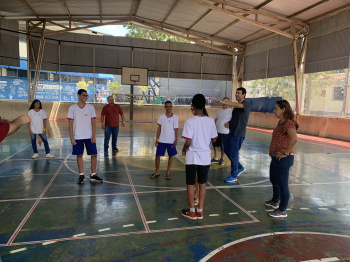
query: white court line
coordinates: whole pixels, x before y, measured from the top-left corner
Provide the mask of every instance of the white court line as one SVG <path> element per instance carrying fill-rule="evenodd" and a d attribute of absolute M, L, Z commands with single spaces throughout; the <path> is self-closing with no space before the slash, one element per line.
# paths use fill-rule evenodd
<path fill-rule="evenodd" d="M 148 221 L 145 223 L 149 224 L 152 223 L 156 223 L 158 221 L 154 220 L 152 221 Z"/>
<path fill-rule="evenodd" d="M 240 214 L 238 212 L 230 212 L 229 215 L 233 215 Z"/>
<path fill-rule="evenodd" d="M 250 213 L 254 213 L 258 212 L 254 210 L 252 211 L 247 211 Z"/>
<path fill-rule="evenodd" d="M 10 158 L 18 153 L 22 151 L 28 147 L 32 145 L 29 145 L 27 146 L 22 149 L 18 151 L 12 155 L 1 161 L 0 162 L 1 165 L 2 163 Z"/>
<path fill-rule="evenodd" d="M 199 262 L 205 262 L 209 260 L 215 255 L 225 249 L 236 244 L 250 240 L 264 237 L 269 236 L 283 235 L 302 234 L 307 235 L 305 234 L 318 235 L 337 236 L 337 237 L 350 238 L 350 236 L 336 234 L 332 234 L 320 232 L 305 232 L 292 231 L 288 232 L 282 232 L 268 233 L 257 235 L 252 236 L 240 239 L 224 245 L 211 252 L 206 256 L 202 258 Z"/>
<path fill-rule="evenodd" d="M 126 224 L 128 225 L 123 225 L 123 227 L 130 227 L 135 225 L 133 224 Z"/>
<path fill-rule="evenodd" d="M 327 208 L 317 208 L 320 210 L 330 210 Z"/>
<path fill-rule="evenodd" d="M 79 234 L 73 235 L 74 238 L 82 236 L 85 236 L 86 234 L 87 233 L 83 233 Z"/>
<path fill-rule="evenodd" d="M 172 220 L 177 220 L 179 218 L 168 218 L 167 220 L 171 221 Z"/>
<path fill-rule="evenodd" d="M 333 257 L 331 258 L 315 259 L 311 260 L 301 261 L 302 262 L 332 262 L 339 261 L 341 260 L 336 257 Z"/>
<path fill-rule="evenodd" d="M 56 241 L 48 241 L 41 244 L 44 245 L 42 246 L 52 244 L 58 242 Z"/>
<path fill-rule="evenodd" d="M 110 228 L 106 228 L 102 229 L 99 229 L 98 232 L 102 232 L 110 230 Z"/>
<path fill-rule="evenodd" d="M 288 211 L 289 211 L 293 210 L 290 208 L 285 209 Z"/>
<path fill-rule="evenodd" d="M 23 248 L 18 249 L 14 250 L 11 250 L 9 253 L 11 254 L 23 251 L 27 250 L 27 248 L 25 247 Z"/>
<path fill-rule="evenodd" d="M 344 208 L 337 208 L 337 210 L 342 211 L 346 211 L 348 209 Z"/>
<path fill-rule="evenodd" d="M 219 216 L 219 214 L 209 214 L 210 217 Z"/>
<path fill-rule="evenodd" d="M 300 210 L 311 210 L 308 208 L 300 208 Z"/>

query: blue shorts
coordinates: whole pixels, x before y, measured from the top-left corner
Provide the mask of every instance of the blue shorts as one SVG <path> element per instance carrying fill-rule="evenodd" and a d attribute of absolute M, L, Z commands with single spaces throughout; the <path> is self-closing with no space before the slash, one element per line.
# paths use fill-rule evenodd
<path fill-rule="evenodd" d="M 75 145 L 73 145 L 73 150 L 72 155 L 82 155 L 84 152 L 84 143 L 88 155 L 95 155 L 97 154 L 97 150 L 96 143 L 91 143 L 91 139 L 81 139 L 79 140 L 74 140 L 78 143 Z"/>
<path fill-rule="evenodd" d="M 165 154 L 165 150 L 167 150 L 169 156 L 173 156 L 177 155 L 177 151 L 176 147 L 173 146 L 173 144 L 164 143 L 158 142 L 158 146 L 156 152 L 156 156 L 164 156 Z"/>

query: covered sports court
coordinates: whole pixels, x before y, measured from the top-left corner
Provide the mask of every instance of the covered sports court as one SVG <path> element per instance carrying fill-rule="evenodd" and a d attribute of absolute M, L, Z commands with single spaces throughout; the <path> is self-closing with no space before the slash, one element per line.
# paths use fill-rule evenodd
<path fill-rule="evenodd" d="M 282 96 L 293 104 L 300 126 L 295 162 L 290 175 L 291 198 L 286 219 L 269 218 L 263 202 L 271 197 L 272 189 L 269 179 L 269 162 L 268 150 L 272 131 L 277 121 L 272 113 L 261 110 L 265 105 L 260 105 L 251 114 L 247 136 L 242 146 L 240 160 L 247 170 L 239 178 L 238 184 L 225 184 L 223 180 L 229 172 L 229 162 L 226 158 L 224 166 L 212 165 L 209 175 L 203 221 L 188 221 L 180 215 L 181 209 L 187 207 L 185 176 L 185 159 L 179 154 L 173 161 L 172 180 L 165 180 L 167 158 L 161 159 L 161 176 L 155 179 L 148 178 L 154 170 L 156 124 L 149 121 L 152 113 L 157 117 L 164 111 L 163 106 L 149 106 L 130 103 L 122 105 L 128 121 L 125 128 L 120 129 L 118 141 L 119 152 L 106 156 L 103 152 L 103 131 L 97 127 L 98 174 L 105 179 L 102 185 L 87 181 L 82 185 L 76 185 L 77 168 L 75 159 L 72 155 L 66 118 L 68 109 L 72 102 L 64 102 L 61 95 L 51 101 L 45 102 L 45 109 L 50 118 L 49 126 L 50 134 L 49 143 L 54 159 L 44 159 L 43 146 L 39 147 L 40 158 L 33 160 L 27 127 L 23 126 L 18 132 L 6 138 L 0 145 L 0 215 L 2 223 L 0 227 L 0 254 L 2 261 L 350 261 L 349 146 L 349 53 L 350 3 L 344 0 L 300 1 L 233 1 L 171 0 L 167 1 L 135 0 L 116 1 L 94 0 L 22 1 L 2 1 L 0 8 L 0 65 L 18 67 L 21 59 L 17 47 L 20 39 L 25 39 L 27 55 L 27 80 L 26 100 L 14 100 L 0 97 L 0 117 L 10 120 L 27 111 L 30 103 L 37 95 L 43 83 L 41 72 L 55 72 L 61 85 L 61 72 L 122 75 L 122 67 L 148 68 L 148 77 L 168 78 L 168 84 L 161 87 L 167 98 L 172 99 L 177 89 L 169 79 L 198 80 L 198 85 L 191 90 L 181 89 L 182 94 L 191 95 L 210 92 L 206 81 L 225 81 L 211 96 L 222 98 L 229 82 L 230 98 L 238 86 L 244 85 L 249 92 L 247 97 Z M 193 43 L 176 43 L 96 35 L 87 31 L 98 25 L 132 24 L 183 37 Z M 173 112 L 180 117 L 180 136 L 184 120 L 191 116 L 188 105 L 176 105 Z M 270 79 L 292 79 L 293 91 L 282 81 L 271 82 Z M 209 115 L 214 118 L 218 107 L 208 106 Z M 89 157 L 84 154 L 84 168 L 89 171 Z M 8 70 L 1 67 L 1 77 L 9 77 Z M 94 103 L 98 116 L 103 105 Z M 177 148 L 180 153 L 184 142 L 180 138 Z M 276 93 L 275 85 L 282 86 L 281 91 Z M 138 88 L 129 86 L 131 95 Z"/>

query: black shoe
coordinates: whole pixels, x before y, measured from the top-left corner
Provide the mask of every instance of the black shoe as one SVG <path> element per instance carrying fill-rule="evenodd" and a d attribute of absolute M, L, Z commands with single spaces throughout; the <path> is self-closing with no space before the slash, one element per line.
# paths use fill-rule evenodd
<path fill-rule="evenodd" d="M 103 182 L 103 179 L 101 178 L 96 174 L 92 176 L 90 174 L 90 180 L 92 181 L 99 182 Z"/>
<path fill-rule="evenodd" d="M 219 165 L 224 165 L 224 160 L 222 159 L 219 160 Z"/>
<path fill-rule="evenodd" d="M 83 184 L 84 182 L 85 175 L 84 177 L 84 175 L 80 175 L 77 181 L 77 184 Z"/>
<path fill-rule="evenodd" d="M 118 148 L 116 147 L 117 148 L 112 148 L 112 151 L 115 152 L 119 152 Z"/>
<path fill-rule="evenodd" d="M 214 158 L 211 160 L 211 164 L 215 163 L 216 164 L 220 163 L 219 162 L 219 159 L 218 158 Z"/>
<path fill-rule="evenodd" d="M 104 154 L 108 154 L 108 149 L 105 149 L 104 152 Z"/>

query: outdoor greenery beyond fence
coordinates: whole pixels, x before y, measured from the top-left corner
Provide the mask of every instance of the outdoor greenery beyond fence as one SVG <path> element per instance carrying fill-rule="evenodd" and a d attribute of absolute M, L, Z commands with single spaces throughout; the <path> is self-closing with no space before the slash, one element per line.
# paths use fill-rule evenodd
<path fill-rule="evenodd" d="M 340 117 L 350 117 L 349 90 L 349 69 L 343 69 L 341 70 L 337 70 L 307 74 L 305 76 L 302 83 L 300 83 L 301 89 L 299 92 L 300 102 L 300 114 L 321 116 Z M 294 76 L 287 76 L 285 77 L 262 79 L 244 82 L 244 84 L 247 89 L 247 97 L 275 97 L 280 96 L 289 101 L 294 109 L 295 107 L 295 99 Z"/>

